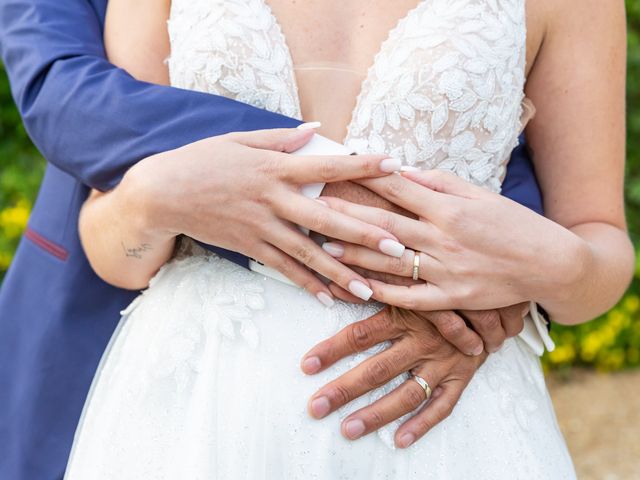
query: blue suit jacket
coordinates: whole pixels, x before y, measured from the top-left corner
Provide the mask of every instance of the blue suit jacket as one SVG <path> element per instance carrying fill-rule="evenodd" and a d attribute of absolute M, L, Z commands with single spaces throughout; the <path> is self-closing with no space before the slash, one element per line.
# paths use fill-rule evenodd
<path fill-rule="evenodd" d="M 106 62 L 101 37 L 107 0 L 0 0 L 0 50 L 12 83 L 13 94 L 31 138 L 50 163 L 25 234 L 0 291 L 0 480 L 45 480 L 62 478 L 75 429 L 90 383 L 102 353 L 118 321 L 120 312 L 137 294 L 106 285 L 91 270 L 81 248 L 77 232 L 78 212 L 91 186 L 106 191 L 117 184 L 126 170 L 139 159 L 204 138 L 233 131 L 295 126 L 300 122 L 220 97 L 139 82 Z M 505 195 L 540 212 L 541 197 L 523 144 L 514 153 L 503 189 Z M 227 251 L 226 256 L 246 266 L 245 258 Z"/>

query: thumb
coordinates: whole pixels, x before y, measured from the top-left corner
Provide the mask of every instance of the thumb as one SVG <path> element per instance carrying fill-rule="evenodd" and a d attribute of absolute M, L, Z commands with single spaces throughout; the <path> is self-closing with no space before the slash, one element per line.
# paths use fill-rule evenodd
<path fill-rule="evenodd" d="M 463 179 L 449 171 L 434 169 L 435 170 L 415 171 L 410 171 L 402 172 L 402 176 L 412 181 L 437 192 L 468 198 L 475 198 L 486 193 L 486 190 Z"/>
<path fill-rule="evenodd" d="M 291 153 L 299 149 L 307 143 L 308 143 L 315 133 L 315 129 L 280 128 L 278 129 L 269 129 L 244 132 L 237 132 L 232 135 L 232 139 L 236 142 L 251 148 L 276 151 L 286 153 Z"/>

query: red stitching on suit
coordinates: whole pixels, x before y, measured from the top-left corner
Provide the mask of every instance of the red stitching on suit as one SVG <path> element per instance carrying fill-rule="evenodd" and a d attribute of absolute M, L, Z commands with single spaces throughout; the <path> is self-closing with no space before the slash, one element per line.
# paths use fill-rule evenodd
<path fill-rule="evenodd" d="M 69 255 L 68 251 L 62 247 L 56 244 L 33 230 L 28 226 L 25 232 L 25 237 L 27 238 L 44 250 L 61 260 L 66 261 Z"/>

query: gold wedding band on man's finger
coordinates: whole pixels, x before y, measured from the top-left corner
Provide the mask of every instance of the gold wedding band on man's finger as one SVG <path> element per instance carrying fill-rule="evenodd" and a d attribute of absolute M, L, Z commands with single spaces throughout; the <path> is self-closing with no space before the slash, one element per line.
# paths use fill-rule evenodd
<path fill-rule="evenodd" d="M 421 386 L 425 393 L 425 400 L 429 400 L 430 399 L 432 394 L 432 390 L 427 381 L 423 378 L 417 375 L 412 375 L 412 379 L 415 381 Z"/>

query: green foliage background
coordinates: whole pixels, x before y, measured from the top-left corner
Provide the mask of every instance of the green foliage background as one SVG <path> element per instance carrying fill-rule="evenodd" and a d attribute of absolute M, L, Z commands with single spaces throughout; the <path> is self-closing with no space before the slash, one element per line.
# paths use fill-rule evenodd
<path fill-rule="evenodd" d="M 7 269 L 26 223 L 44 170 L 44 161 L 30 141 L 23 127 L 10 95 L 9 86 L 3 67 L 0 63 L 0 282 Z M 640 260 L 637 265 L 635 280 L 622 301 L 609 313 L 590 323 L 573 328 L 554 326 L 552 333 L 557 343 L 557 349 L 544 357 L 546 368 L 562 370 L 574 365 L 585 365 L 608 371 L 640 366 Z M 626 0 L 628 15 L 629 49 L 627 94 L 628 100 L 627 178 L 626 187 L 629 226 L 637 250 L 640 250 L 640 3 L 636 0 Z"/>

